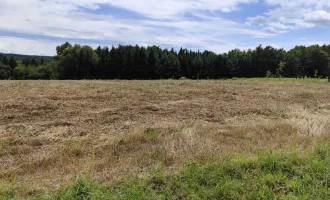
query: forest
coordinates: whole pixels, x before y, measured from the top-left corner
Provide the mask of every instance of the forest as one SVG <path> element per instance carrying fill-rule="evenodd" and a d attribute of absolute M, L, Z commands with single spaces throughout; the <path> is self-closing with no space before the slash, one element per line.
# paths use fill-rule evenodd
<path fill-rule="evenodd" d="M 116 47 L 98 47 L 94 50 L 91 46 L 73 45 L 67 42 L 61 45 L 56 48 L 56 55 L 51 59 L 45 59 L 42 57 L 19 57 L 11 55 L 0 54 L 0 79 L 12 79 L 25 80 L 30 79 L 34 80 L 43 79 L 47 80 L 52 79 L 69 80 L 92 79 L 119 79 L 130 80 L 135 79 L 144 80 L 167 79 L 177 79 L 183 77 L 189 79 L 221 79 L 239 77 L 249 78 L 252 77 L 286 77 L 303 78 L 307 77 L 318 78 L 324 78 L 329 77 L 330 69 L 329 64 L 330 45 L 297 46 L 291 50 L 287 51 L 269 46 L 264 47 L 260 45 L 254 49 L 244 50 L 235 49 L 223 54 L 219 54 L 209 51 L 194 51 L 182 48 L 177 51 L 173 49 L 163 49 L 157 46 L 152 46 L 146 47 L 127 45 L 126 46 L 120 45 Z"/>

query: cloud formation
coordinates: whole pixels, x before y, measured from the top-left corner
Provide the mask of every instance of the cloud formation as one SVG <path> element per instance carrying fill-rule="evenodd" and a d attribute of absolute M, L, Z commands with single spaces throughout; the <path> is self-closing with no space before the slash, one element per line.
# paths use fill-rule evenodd
<path fill-rule="evenodd" d="M 262 25 L 266 25 L 272 28 L 277 29 L 296 29 L 316 27 L 326 27 L 330 26 L 330 13 L 326 10 L 330 8 L 330 1 L 326 0 L 293 0 L 289 1 L 285 0 L 265 0 L 266 3 L 271 6 L 275 6 L 275 8 L 269 10 L 269 11 L 255 17 L 251 17 L 247 18 L 247 22 Z"/>
<path fill-rule="evenodd" d="M 330 25 L 330 13 L 326 12 L 328 11 L 320 10 L 316 10 L 318 11 L 315 11 L 308 13 L 304 16 L 306 22 L 312 24 L 316 26 L 329 27 Z"/>
<path fill-rule="evenodd" d="M 321 0 L 317 1 L 313 0 L 228 0 L 224 1 L 214 0 L 128 0 L 7 0 L 1 0 L 0 15 L 0 35 L 1 51 L 20 51 L 16 53 L 25 53 L 30 54 L 41 53 L 51 55 L 55 53 L 55 45 L 68 41 L 94 45 L 130 44 L 151 45 L 155 44 L 165 47 L 178 47 L 183 46 L 189 48 L 202 50 L 207 49 L 219 52 L 224 52 L 232 48 L 245 48 L 256 45 L 259 41 L 278 36 L 284 33 L 301 28 L 322 27 L 330 27 L 330 15 L 327 10 L 330 5 L 329 1 Z M 241 19 L 231 18 L 236 14 L 244 13 L 252 5 L 258 5 L 262 3 L 271 6 L 267 11 Z M 30 50 L 28 41 L 34 41 L 39 45 L 34 46 L 42 50 Z M 27 48 L 14 49 L 19 46 L 21 41 Z"/>

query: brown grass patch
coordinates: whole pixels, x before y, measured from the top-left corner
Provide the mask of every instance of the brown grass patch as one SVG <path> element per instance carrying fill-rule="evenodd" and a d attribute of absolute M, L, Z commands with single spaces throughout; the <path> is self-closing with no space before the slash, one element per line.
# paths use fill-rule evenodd
<path fill-rule="evenodd" d="M 266 149 L 295 148 L 303 149 L 312 147 L 316 141 L 330 139 L 330 120 L 329 109 L 330 89 L 329 84 L 237 81 L 201 81 L 184 80 L 180 81 L 0 81 L 0 184 L 12 184 L 10 190 L 21 195 L 25 195 L 53 191 L 79 173 L 84 173 L 110 185 L 116 183 L 121 177 L 136 173 L 142 173 L 161 161 L 167 170 L 175 168 L 190 160 L 202 162 L 228 155 L 238 154 L 243 152 L 252 154 Z"/>

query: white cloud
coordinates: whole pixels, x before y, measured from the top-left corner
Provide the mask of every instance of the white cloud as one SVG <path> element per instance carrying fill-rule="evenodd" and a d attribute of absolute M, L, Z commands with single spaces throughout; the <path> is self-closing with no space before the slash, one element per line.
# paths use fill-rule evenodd
<path fill-rule="evenodd" d="M 216 11 L 221 12 L 230 12 L 234 10 L 238 10 L 241 4 L 256 2 L 258 0 L 229 0 L 225 1 L 211 0 L 164 0 L 162 1 L 154 0 L 44 0 L 1 0 L 0 15 L 0 31 L 12 32 L 24 37 L 24 35 L 33 35 L 36 37 L 43 36 L 43 38 L 56 38 L 64 41 L 69 40 L 78 39 L 92 41 L 98 41 L 103 44 L 112 41 L 118 41 L 124 44 L 152 44 L 177 47 L 182 46 L 187 47 L 192 46 L 202 49 L 208 49 L 208 46 L 232 46 L 232 38 L 238 35 L 261 38 L 270 37 L 275 35 L 266 30 L 258 30 L 244 24 L 220 18 Z M 148 18 L 125 18 L 125 16 L 118 18 L 111 15 L 87 13 L 82 7 L 92 10 L 96 10 L 105 4 L 114 6 L 139 13 Z M 185 18 L 184 14 L 191 14 L 198 18 L 194 20 Z M 29 48 L 19 48 L 21 52 L 31 54 Z M 41 49 L 45 49 L 52 45 L 42 46 L 38 40 Z M 222 47 L 212 49 L 227 49 Z M 53 52 L 48 49 L 44 52 Z M 242 45 L 237 42 L 237 46 Z M 26 41 L 24 44 L 29 45 Z"/>
<path fill-rule="evenodd" d="M 321 26 L 326 27 L 330 26 L 330 13 L 327 12 L 323 10 L 316 10 L 318 11 L 311 12 L 305 15 L 304 18 L 306 22 L 313 24 L 317 26 Z"/>
<path fill-rule="evenodd" d="M 22 53 L 30 55 L 55 55 L 55 50 L 56 46 L 60 45 L 60 43 L 44 40 L 27 39 L 21 38 L 4 36 L 0 36 L 0 52 L 7 53 L 15 53 L 19 54 Z"/>
<path fill-rule="evenodd" d="M 191 0 L 161 0 L 163 1 L 155 0 L 147 0 L 141 1 L 137 0 L 131 1 L 133 0 L 108 0 L 112 5 L 134 11 L 135 12 L 140 13 L 146 16 L 155 18 L 159 19 L 160 18 L 168 18 L 172 19 L 173 17 L 183 15 L 184 13 L 188 13 L 193 11 L 200 10 L 218 11 L 229 12 L 232 10 L 236 10 L 240 4 L 244 3 L 248 3 L 257 2 L 257 0 L 225 0 L 227 1 L 219 0 L 197 0 L 199 1 Z"/>
<path fill-rule="evenodd" d="M 251 17 L 247 18 L 248 22 L 252 23 L 253 24 L 263 24 L 267 23 L 267 19 L 264 17 L 259 15 L 256 17 Z"/>
<path fill-rule="evenodd" d="M 262 24 L 275 29 L 291 30 L 295 29 L 317 27 L 326 27 L 330 26 L 330 13 L 326 10 L 330 8 L 330 0 L 289 0 L 291 1 L 283 0 L 265 0 L 266 3 L 276 7 L 271 9 L 262 16 L 251 17 L 247 18 L 247 22 L 253 24 Z"/>
<path fill-rule="evenodd" d="M 12 51 L 16 53 L 39 54 L 54 54 L 57 42 L 52 42 L 55 37 L 57 41 L 71 41 L 79 39 L 84 43 L 91 44 L 98 43 L 111 45 L 111 41 L 117 41 L 124 44 L 154 44 L 163 46 L 186 47 L 192 47 L 200 49 L 209 49 L 218 52 L 224 52 L 232 48 L 243 48 L 251 46 L 252 42 L 246 45 L 241 42 L 263 38 L 269 38 L 291 30 L 321 26 L 326 27 L 330 26 L 330 14 L 327 10 L 330 6 L 330 0 L 228 0 L 224 1 L 220 0 L 23 0 L 0 0 L 0 31 L 15 33 L 16 37 L 0 37 L 0 51 Z M 259 13 L 248 18 L 245 24 L 222 18 L 221 14 L 228 12 L 244 12 L 242 5 L 263 2 L 273 6 L 265 13 Z M 136 13 L 142 16 L 133 18 L 124 16 L 119 17 L 109 14 L 98 14 L 97 10 L 105 5 L 112 6 Z M 47 38 L 48 40 L 23 39 L 32 37 L 37 38 Z M 195 18 L 186 18 L 190 14 Z M 239 42 L 238 37 L 244 38 Z"/>
<path fill-rule="evenodd" d="M 232 11 L 232 10 L 228 8 L 224 8 L 220 10 L 223 12 L 224 12 L 228 13 Z"/>
<path fill-rule="evenodd" d="M 328 7 L 330 6 L 330 2 L 327 0 L 289 0 L 291 1 L 285 0 L 265 0 L 268 4 L 273 5 L 279 5 L 283 7 L 312 7 L 317 8 L 324 7 Z"/>
<path fill-rule="evenodd" d="M 266 27 L 264 30 L 269 33 L 274 34 L 276 34 L 281 33 L 279 31 L 272 27 Z"/>

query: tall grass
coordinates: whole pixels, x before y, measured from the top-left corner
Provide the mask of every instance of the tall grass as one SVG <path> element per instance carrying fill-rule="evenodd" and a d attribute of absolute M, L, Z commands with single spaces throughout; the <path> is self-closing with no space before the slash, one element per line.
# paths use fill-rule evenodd
<path fill-rule="evenodd" d="M 134 177 L 125 181 L 113 188 L 109 189 L 105 186 L 85 178 L 79 177 L 72 186 L 64 189 L 54 194 L 36 197 L 32 198 L 36 200 L 65 199 L 72 200 L 95 199 L 330 199 L 330 159 L 329 155 L 330 149 L 330 144 L 318 145 L 312 152 L 306 153 L 290 151 L 278 151 L 274 152 L 270 151 L 260 154 L 253 158 L 249 158 L 245 156 L 239 156 L 235 158 L 229 158 L 215 162 L 211 162 L 202 166 L 195 163 L 188 163 L 178 172 L 165 173 L 161 165 L 157 165 L 147 178 L 142 178 Z"/>
<path fill-rule="evenodd" d="M 266 78 L 233 78 L 233 80 L 240 80 L 257 81 L 262 81 L 279 82 L 298 82 L 315 83 L 327 83 L 328 81 L 328 79 L 318 78 L 270 78 L 264 77 Z"/>

